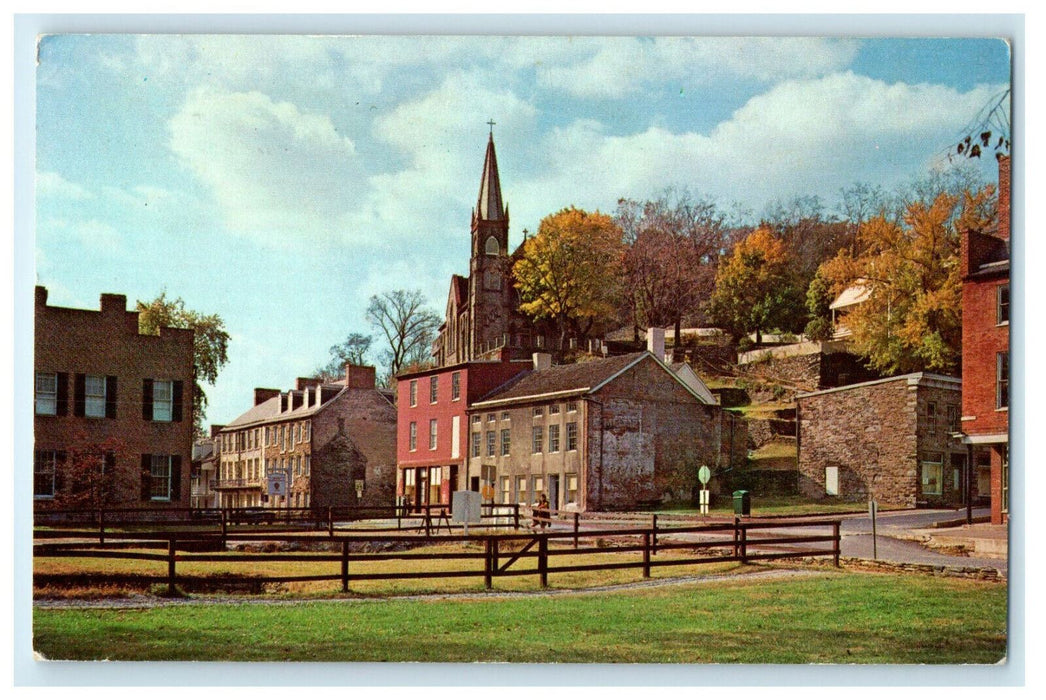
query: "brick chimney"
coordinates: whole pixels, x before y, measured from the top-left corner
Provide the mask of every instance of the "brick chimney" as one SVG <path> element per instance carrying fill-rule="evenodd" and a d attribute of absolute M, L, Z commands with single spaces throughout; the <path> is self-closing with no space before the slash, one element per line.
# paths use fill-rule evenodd
<path fill-rule="evenodd" d="M 296 380 L 295 390 L 301 391 L 319 384 L 323 381 L 318 378 L 308 378 L 298 377 Z"/>
<path fill-rule="evenodd" d="M 665 356 L 665 328 L 649 328 L 647 331 L 647 350 L 659 360 L 664 360 Z"/>
<path fill-rule="evenodd" d="M 261 388 L 254 388 L 254 405 L 256 406 L 270 399 L 280 395 L 281 391 L 277 389 Z"/>
<path fill-rule="evenodd" d="M 374 366 L 361 366 L 348 362 L 345 366 L 345 384 L 348 389 L 374 389 L 376 385 L 376 372 Z"/>
<path fill-rule="evenodd" d="M 551 354 L 547 353 L 533 353 L 532 358 L 534 371 L 539 371 L 546 370 L 551 368 Z"/>

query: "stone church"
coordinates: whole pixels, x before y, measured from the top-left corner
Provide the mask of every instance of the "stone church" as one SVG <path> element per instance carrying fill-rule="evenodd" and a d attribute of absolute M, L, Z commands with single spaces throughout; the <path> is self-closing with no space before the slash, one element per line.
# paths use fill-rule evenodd
<path fill-rule="evenodd" d="M 536 351 L 547 351 L 549 339 L 555 336 L 545 324 L 534 322 L 519 312 L 519 296 L 512 279 L 512 266 L 522 253 L 522 244 L 513 252 L 509 253 L 509 210 L 503 201 L 492 131 L 487 145 L 477 204 L 471 216 L 471 251 L 468 278 L 455 274 L 451 280 L 444 321 L 433 347 L 433 355 L 439 367 L 480 359 L 498 359 L 506 349 L 512 358 L 524 358 Z"/>

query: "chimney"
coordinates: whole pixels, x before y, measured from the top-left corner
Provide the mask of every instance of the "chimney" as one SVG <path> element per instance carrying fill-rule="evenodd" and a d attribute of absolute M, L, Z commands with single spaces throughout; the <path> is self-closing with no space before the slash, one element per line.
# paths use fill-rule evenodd
<path fill-rule="evenodd" d="M 39 285 L 35 287 L 35 304 L 37 307 L 46 306 L 48 295 L 48 291 L 46 287 L 40 286 Z"/>
<path fill-rule="evenodd" d="M 295 390 L 301 391 L 321 383 L 322 380 L 318 378 L 306 378 L 298 377 L 296 380 Z"/>
<path fill-rule="evenodd" d="M 254 405 L 256 406 L 268 400 L 280 395 L 280 391 L 278 389 L 258 388 L 254 388 Z"/>
<path fill-rule="evenodd" d="M 213 438 L 217 437 L 218 433 L 227 426 L 223 425 L 211 424 L 210 429 L 210 437 Z"/>
<path fill-rule="evenodd" d="M 286 412 L 288 410 L 289 398 L 287 393 L 280 392 L 280 408 L 279 412 L 282 413 Z"/>
<path fill-rule="evenodd" d="M 1001 156 L 998 161 L 998 229 L 997 234 L 999 238 L 1009 239 L 1011 234 L 1010 221 L 1010 194 L 1011 190 L 1010 179 L 1010 156 Z"/>
<path fill-rule="evenodd" d="M 533 367 L 534 371 L 539 371 L 546 370 L 551 368 L 551 354 L 547 353 L 533 353 L 532 357 L 533 361 Z"/>
<path fill-rule="evenodd" d="M 374 389 L 376 385 L 376 372 L 374 366 L 362 366 L 347 362 L 345 366 L 345 384 L 348 389 Z"/>
<path fill-rule="evenodd" d="M 660 360 L 664 360 L 665 354 L 665 329 L 661 328 L 649 328 L 647 331 L 647 350 Z"/>
<path fill-rule="evenodd" d="M 301 407 L 304 401 L 304 392 L 300 391 L 293 391 L 289 392 L 290 398 L 290 406 L 291 410 Z"/>

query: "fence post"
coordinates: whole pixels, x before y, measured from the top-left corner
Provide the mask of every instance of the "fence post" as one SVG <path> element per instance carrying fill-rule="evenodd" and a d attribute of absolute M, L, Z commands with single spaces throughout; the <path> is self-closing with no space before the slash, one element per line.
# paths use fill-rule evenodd
<path fill-rule="evenodd" d="M 747 528 L 743 525 L 741 525 L 740 534 L 740 541 L 741 559 L 742 563 L 747 564 Z"/>
<path fill-rule="evenodd" d="M 575 512 L 573 515 L 574 549 L 578 549 L 579 545 L 579 513 Z"/>
<path fill-rule="evenodd" d="M 431 536 L 431 511 L 426 510 L 424 517 L 424 528 L 426 537 Z"/>
<path fill-rule="evenodd" d="M 540 576 L 540 583 L 542 588 L 548 588 L 548 534 L 542 533 L 539 540 L 539 553 L 538 560 Z"/>
<path fill-rule="evenodd" d="M 738 559 L 739 555 L 739 519 L 736 515 L 734 518 L 733 541 L 733 557 Z"/>
<path fill-rule="evenodd" d="M 168 542 L 168 595 L 175 596 L 176 568 L 176 556 L 175 539 L 172 537 Z"/>
<path fill-rule="evenodd" d="M 650 565 L 651 543 L 651 534 L 648 532 L 643 534 L 643 578 L 650 578 Z"/>
<path fill-rule="evenodd" d="M 652 551 L 656 556 L 657 550 L 657 536 L 658 520 L 658 516 L 655 512 L 652 517 Z"/>
<path fill-rule="evenodd" d="M 840 521 L 833 522 L 833 552 L 834 566 L 839 568 L 840 564 L 841 543 L 840 536 Z"/>
<path fill-rule="evenodd" d="M 343 540 L 342 543 L 341 568 L 341 578 L 342 592 L 348 592 L 349 588 L 349 544 L 348 540 Z"/>
<path fill-rule="evenodd" d="M 105 511 L 101 507 L 98 512 L 99 534 L 99 544 L 104 544 L 105 527 L 104 524 L 104 517 Z"/>
<path fill-rule="evenodd" d="M 492 570 L 493 566 L 492 539 L 489 537 L 485 539 L 484 581 L 485 589 L 490 590 L 492 587 Z"/>
<path fill-rule="evenodd" d="M 327 509 L 328 521 L 328 532 L 330 537 L 333 537 L 334 533 L 333 514 L 332 506 L 328 505 Z"/>
<path fill-rule="evenodd" d="M 221 536 L 221 540 L 223 548 L 227 545 L 227 541 L 228 514 L 226 509 L 222 509 L 220 519 Z"/>
<path fill-rule="evenodd" d="M 519 503 L 514 504 L 514 529 L 518 530 L 520 526 L 519 523 Z"/>

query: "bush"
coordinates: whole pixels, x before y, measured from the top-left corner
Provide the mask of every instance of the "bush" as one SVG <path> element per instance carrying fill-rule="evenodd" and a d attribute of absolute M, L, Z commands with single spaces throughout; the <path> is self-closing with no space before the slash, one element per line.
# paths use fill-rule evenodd
<path fill-rule="evenodd" d="M 831 339 L 834 330 L 830 319 L 819 317 L 811 320 L 806 326 L 804 333 L 808 339 L 818 341 L 825 341 Z"/>

